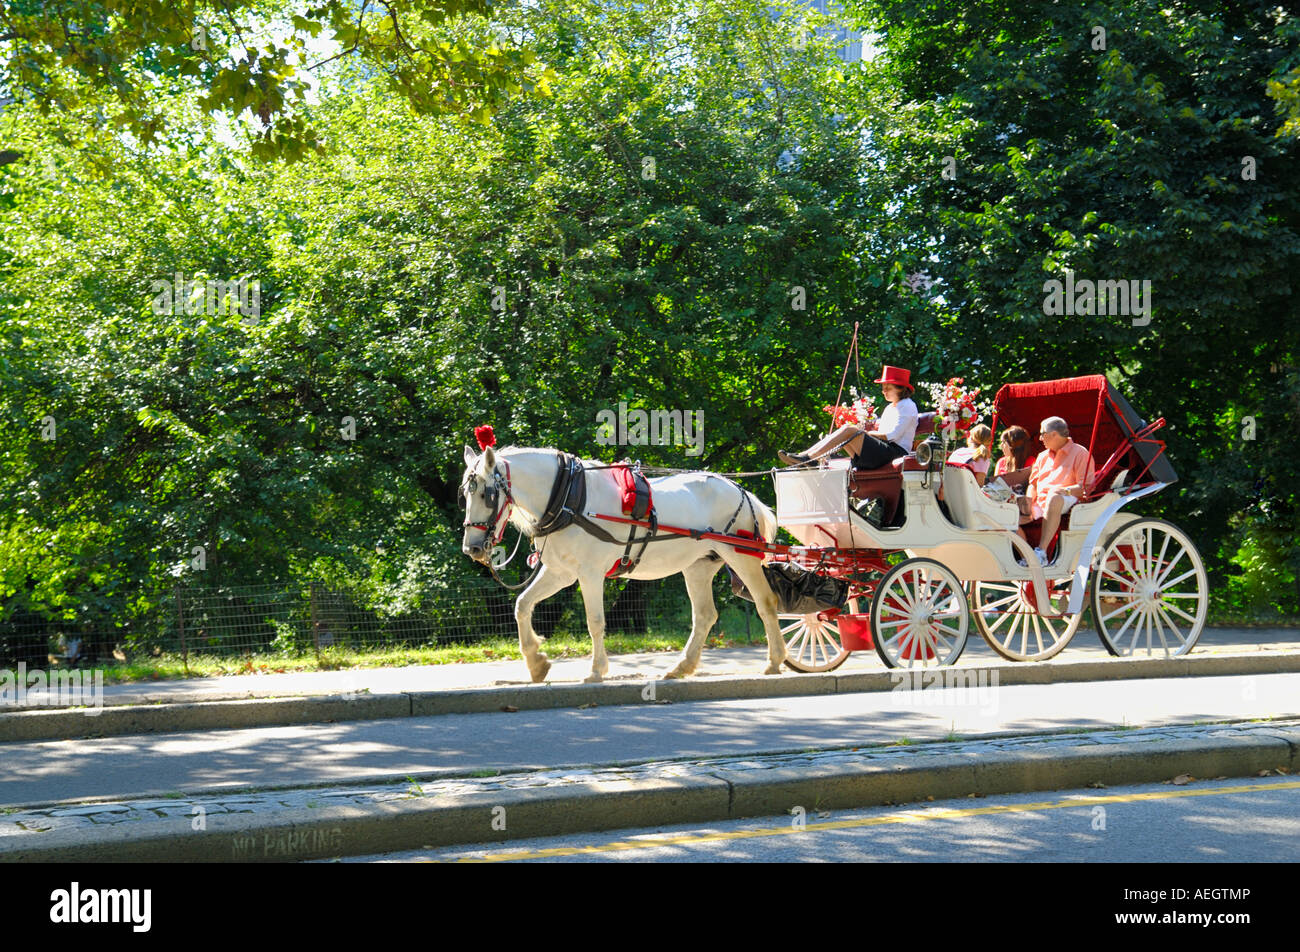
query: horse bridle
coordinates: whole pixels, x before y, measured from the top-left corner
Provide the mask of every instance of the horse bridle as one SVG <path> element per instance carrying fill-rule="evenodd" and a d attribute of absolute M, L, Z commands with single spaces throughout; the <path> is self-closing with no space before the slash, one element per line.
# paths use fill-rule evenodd
<path fill-rule="evenodd" d="M 483 492 L 484 502 L 493 508 L 486 522 L 470 522 L 469 517 L 469 506 L 467 501 L 464 528 L 476 528 L 485 531 L 485 545 L 489 547 L 497 545 L 504 537 L 510 506 L 514 504 L 510 483 L 509 462 L 502 458 L 506 470 L 504 478 L 494 465 L 490 480 L 486 480 Z M 477 475 L 470 473 L 462 487 L 471 496 L 477 493 Z M 503 493 L 505 504 L 501 505 Z"/>

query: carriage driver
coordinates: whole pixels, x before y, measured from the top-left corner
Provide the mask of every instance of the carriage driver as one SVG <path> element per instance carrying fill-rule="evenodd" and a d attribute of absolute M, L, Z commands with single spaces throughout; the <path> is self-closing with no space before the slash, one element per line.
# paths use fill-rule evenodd
<path fill-rule="evenodd" d="M 1045 448 L 1034 461 L 1025 495 L 1032 501 L 1032 518 L 1043 519 L 1039 546 L 1034 551 L 1042 565 L 1049 564 L 1043 547 L 1050 543 L 1060 524 L 1061 519 L 1086 492 L 1095 475 L 1094 463 L 1088 450 L 1074 442 L 1069 436 L 1068 424 L 1062 417 L 1049 417 L 1040 424 L 1040 438 Z M 1021 537 L 1026 538 L 1023 528 L 1017 528 Z"/>
<path fill-rule="evenodd" d="M 851 424 L 844 425 L 802 453 L 780 451 L 778 455 L 785 464 L 797 466 L 811 463 L 814 459 L 842 448 L 853 457 L 853 467 L 859 469 L 874 469 L 888 465 L 892 460 L 907 455 L 911 450 L 919 419 L 917 407 L 911 397 L 910 370 L 884 365 L 881 378 L 874 381 L 882 385 L 882 391 L 889 405 L 879 416 L 878 429 L 868 432 Z"/>

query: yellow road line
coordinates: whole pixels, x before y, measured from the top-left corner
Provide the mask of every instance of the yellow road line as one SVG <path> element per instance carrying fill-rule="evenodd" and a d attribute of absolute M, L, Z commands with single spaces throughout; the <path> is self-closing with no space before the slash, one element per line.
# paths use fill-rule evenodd
<path fill-rule="evenodd" d="M 1300 789 L 1300 781 L 1277 783 L 1214 788 L 1184 789 L 1146 793 L 1087 796 L 1035 803 L 999 805 L 958 809 L 936 809 L 900 812 L 884 816 L 779 827 L 703 834 L 686 834 L 667 838 L 616 842 L 597 845 L 490 854 L 480 858 L 461 858 L 460 863 L 514 861 L 633 850 L 820 831 L 840 830 L 902 823 L 1071 808 L 1081 808 L 1099 805 L 1292 789 Z"/>

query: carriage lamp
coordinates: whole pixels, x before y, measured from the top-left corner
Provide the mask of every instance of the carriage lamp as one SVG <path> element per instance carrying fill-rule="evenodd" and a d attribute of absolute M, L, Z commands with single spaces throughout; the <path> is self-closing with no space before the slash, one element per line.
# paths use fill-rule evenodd
<path fill-rule="evenodd" d="M 933 433 L 915 448 L 915 455 L 918 462 L 923 466 L 930 467 L 932 462 L 942 463 L 945 453 L 943 452 L 944 442 Z"/>

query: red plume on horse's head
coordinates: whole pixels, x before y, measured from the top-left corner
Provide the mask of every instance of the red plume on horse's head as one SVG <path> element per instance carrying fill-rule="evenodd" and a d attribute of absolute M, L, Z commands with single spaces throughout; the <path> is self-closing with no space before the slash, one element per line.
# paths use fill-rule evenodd
<path fill-rule="evenodd" d="M 486 449 L 489 446 L 495 445 L 496 439 L 492 427 L 489 425 L 475 427 L 474 434 L 481 451 Z"/>

